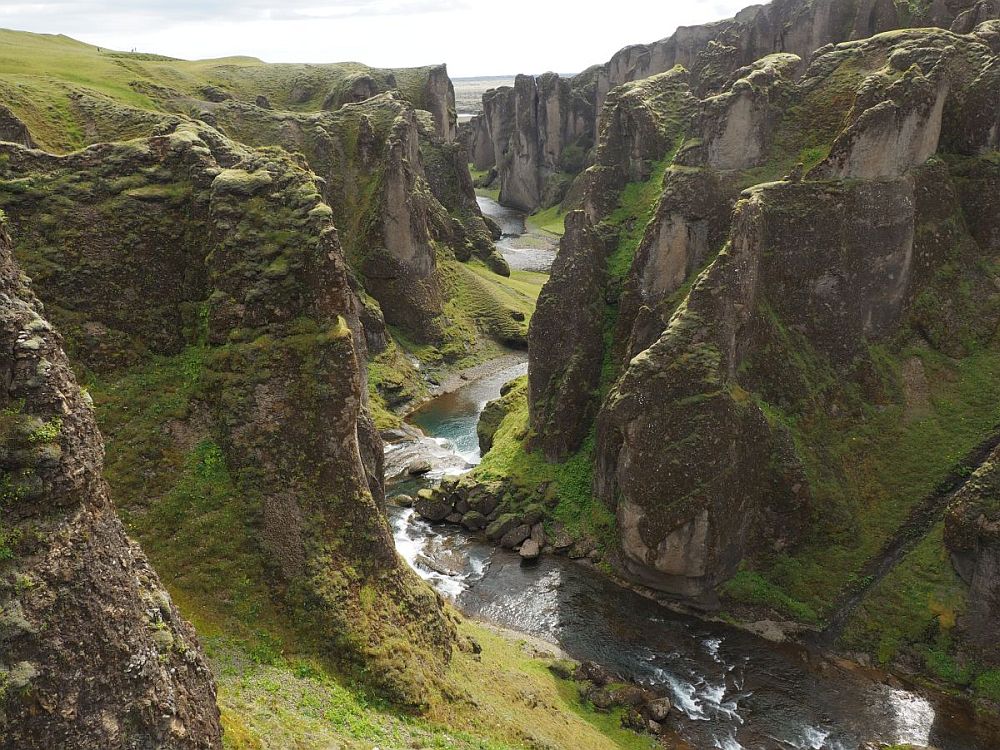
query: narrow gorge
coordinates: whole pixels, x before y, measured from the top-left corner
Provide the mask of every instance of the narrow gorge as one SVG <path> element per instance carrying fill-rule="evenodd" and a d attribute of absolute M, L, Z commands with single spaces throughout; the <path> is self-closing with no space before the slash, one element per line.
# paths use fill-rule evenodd
<path fill-rule="evenodd" d="M 451 80 L 447 66 L 266 63 L 250 56 L 195 60 L 108 49 L 63 36 L 0 29 L 0 320 L 4 349 L 0 420 L 0 749 L 317 748 L 856 750 L 986 750 L 1000 744 L 1000 488 L 1000 4 L 994 0 L 775 0 L 619 53 L 575 75 L 518 75 L 469 101 L 479 79 Z M 391 59 L 371 39 L 372 59 Z"/>

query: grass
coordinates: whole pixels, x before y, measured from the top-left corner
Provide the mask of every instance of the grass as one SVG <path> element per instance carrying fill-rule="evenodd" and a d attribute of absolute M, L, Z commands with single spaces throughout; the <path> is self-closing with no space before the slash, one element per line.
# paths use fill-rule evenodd
<path fill-rule="evenodd" d="M 387 89 L 390 74 L 401 92 L 418 109 L 425 105 L 423 87 L 429 68 L 382 70 L 355 63 L 341 63 L 317 65 L 267 64 L 251 56 L 192 61 L 180 60 L 155 55 L 122 53 L 86 44 L 64 36 L 0 30 L 0 91 L 6 104 L 26 123 L 35 139 L 44 147 L 55 152 L 67 152 L 98 141 L 138 135 L 133 109 L 140 112 L 186 111 L 185 97 L 203 99 L 207 86 L 224 91 L 236 99 L 253 104 L 258 95 L 265 95 L 276 108 L 309 112 L 319 111 L 330 96 L 341 101 L 357 76 L 370 76 Z M 92 98 L 82 105 L 74 97 L 81 91 Z M 132 121 L 131 127 L 123 131 L 122 121 Z M 148 120 L 141 133 L 148 133 L 151 126 Z M 84 114 L 80 106 L 88 107 L 89 115 Z"/>
<path fill-rule="evenodd" d="M 563 463 L 557 464 L 548 463 L 539 452 L 529 452 L 525 447 L 528 430 L 527 380 L 523 378 L 511 395 L 512 407 L 495 433 L 492 447 L 475 471 L 476 478 L 487 482 L 508 479 L 512 482 L 517 495 L 524 497 L 532 496 L 540 485 L 548 485 L 547 496 L 555 498 L 556 503 L 550 514 L 550 519 L 562 522 L 574 538 L 589 537 L 603 544 L 614 538 L 615 518 L 608 508 L 593 496 L 591 487 L 594 447 L 593 435 L 589 436 L 579 451 Z"/>
<path fill-rule="evenodd" d="M 547 232 L 553 235 L 561 237 L 565 232 L 565 213 L 558 204 L 546 209 L 533 213 L 526 218 L 526 223 L 528 227 L 535 230 Z"/>
<path fill-rule="evenodd" d="M 441 748 L 451 750 L 513 750 L 517 748 L 573 748 L 581 750 L 653 750 L 653 739 L 622 730 L 618 714 L 597 714 L 581 701 L 576 684 L 558 679 L 548 670 L 549 658 L 536 658 L 531 647 L 468 621 L 460 626 L 462 638 L 473 638 L 483 649 L 479 655 L 457 651 L 447 676 L 453 698 L 432 707 L 425 716 L 418 717 L 395 710 L 352 685 L 324 671 L 322 664 L 295 656 L 253 651 L 240 641 L 216 635 L 203 640 L 219 686 L 219 698 L 228 750 L 266 750 L 291 747 L 307 750 L 334 747 L 369 750 L 379 747 Z"/>
<path fill-rule="evenodd" d="M 474 261 L 466 264 L 465 268 L 480 278 L 493 298 L 506 309 L 522 313 L 529 320 L 534 311 L 538 296 L 542 287 L 549 277 L 547 273 L 519 270 L 512 270 L 510 277 L 504 277 L 494 273 L 481 262 Z"/>
<path fill-rule="evenodd" d="M 752 605 L 765 606 L 796 620 L 813 624 L 818 623 L 819 619 L 815 611 L 807 605 L 794 599 L 779 588 L 755 572 L 746 570 L 739 572 L 720 587 L 720 592 L 736 602 Z"/>
<path fill-rule="evenodd" d="M 867 407 L 860 418 L 832 418 L 815 415 L 794 418 L 772 412 L 789 425 L 797 439 L 813 489 L 814 516 L 807 537 L 795 553 L 773 556 L 760 571 L 769 582 L 821 615 L 827 611 L 840 591 L 856 584 L 857 572 L 895 532 L 913 507 L 928 495 L 1000 421 L 1000 353 L 985 350 L 958 362 L 926 349 L 903 352 L 900 359 L 913 355 L 922 357 L 930 389 L 931 413 L 908 424 L 902 417 L 902 405 Z M 877 628 L 881 618 L 872 617 Z M 918 609 L 924 600 L 912 603 Z"/>
<path fill-rule="evenodd" d="M 943 524 L 939 524 L 893 570 L 867 593 L 846 628 L 843 639 L 849 647 L 875 654 L 882 665 L 889 664 L 906 648 L 917 646 L 923 649 L 929 647 L 928 641 L 939 648 L 948 641 L 957 619 L 965 609 L 965 588 L 952 568 L 942 538 Z"/>
<path fill-rule="evenodd" d="M 608 270 L 612 281 L 620 284 L 631 268 L 637 249 L 643 238 L 647 225 L 654 216 L 657 204 L 662 193 L 664 175 L 680 144 L 678 143 L 673 152 L 654 166 L 648 181 L 629 183 L 620 194 L 618 206 L 605 221 L 619 230 L 619 241 L 608 261 Z"/>

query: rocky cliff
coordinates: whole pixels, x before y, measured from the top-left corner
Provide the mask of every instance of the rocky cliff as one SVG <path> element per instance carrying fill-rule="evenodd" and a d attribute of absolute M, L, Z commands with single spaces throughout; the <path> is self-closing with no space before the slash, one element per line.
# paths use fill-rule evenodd
<path fill-rule="evenodd" d="M 963 581 L 945 564 L 920 562 L 941 548 L 941 507 L 927 500 L 963 456 L 997 428 L 996 389 L 972 385 L 994 378 L 999 312 L 996 289 L 996 186 L 1000 76 L 997 21 L 989 21 L 967 34 L 928 30 L 896 31 L 819 50 L 805 69 L 797 55 L 772 55 L 732 72 L 720 93 L 698 99 L 698 79 L 679 69 L 619 87 L 606 100 L 594 165 L 579 178 L 580 211 L 568 215 L 566 236 L 531 327 L 527 445 L 568 467 L 592 455 L 594 493 L 615 512 L 619 568 L 633 580 L 710 606 L 717 595 L 816 623 L 838 612 L 837 600 L 870 561 L 874 571 L 843 643 L 929 670 L 933 659 L 964 659 L 959 636 L 930 647 L 915 623 L 930 623 L 951 638 L 948 612 L 967 611 L 968 632 L 981 632 L 993 599 L 978 568 L 989 569 L 989 519 L 960 502 L 948 532 Z M 916 575 L 931 592 L 898 602 L 898 579 Z M 569 320 L 573 334 L 552 347 L 553 334 Z M 924 528 L 902 546 L 893 534 Z"/>
<path fill-rule="evenodd" d="M 483 99 L 483 110 L 461 133 L 478 170 L 496 168 L 502 203 L 529 211 L 562 202 L 572 178 L 584 165 L 586 152 L 595 144 L 606 97 L 618 86 L 682 67 L 690 73 L 692 90 L 702 98 L 722 91 L 734 72 L 770 54 L 784 53 L 798 57 L 791 75 L 803 74 L 813 53 L 828 44 L 864 38 L 893 29 L 936 26 L 966 33 L 983 21 L 1000 16 L 1000 5 L 994 0 L 968 0 L 907 3 L 884 0 L 774 0 L 768 4 L 749 7 L 729 20 L 678 29 L 671 37 L 646 45 L 635 45 L 620 50 L 607 63 L 589 69 L 568 80 L 549 73 L 539 77 L 519 76 L 514 87 L 487 92 Z"/>
<path fill-rule="evenodd" d="M 172 570 L 184 595 L 250 626 L 266 627 L 283 616 L 330 661 L 361 674 L 399 702 L 422 704 L 450 656 L 451 633 L 435 593 L 418 581 L 396 554 L 381 505 L 380 444 L 365 407 L 364 361 L 366 342 L 359 320 L 363 307 L 350 283 L 331 208 L 323 202 L 315 176 L 281 150 L 250 150 L 202 124 L 172 123 L 154 137 L 118 144 L 101 144 L 63 158 L 4 144 L 0 200 L 11 216 L 16 251 L 67 336 L 71 357 L 90 374 L 115 447 L 108 473 L 116 500 L 127 510 L 156 564 Z M 217 579 L 219 544 L 235 544 L 233 569 L 225 579 Z M 138 385 L 150 376 L 166 379 L 150 392 Z"/>
<path fill-rule="evenodd" d="M 431 379 L 444 377 L 449 369 L 475 364 L 503 345 L 526 346 L 527 325 L 512 311 L 505 281 L 510 273 L 479 210 L 467 168 L 468 156 L 455 138 L 454 94 L 444 66 L 383 71 L 354 63 L 323 65 L 272 65 L 248 58 L 193 62 L 103 50 L 65 38 L 0 30 L 0 40 L 13 50 L 10 64 L 0 65 L 0 99 L 7 113 L 0 117 L 0 135 L 16 142 L 62 154 L 91 144 L 143 137 L 181 122 L 204 122 L 236 141 L 260 147 L 279 147 L 300 156 L 315 175 L 319 194 L 335 212 L 333 217 L 349 266 L 349 279 L 363 304 L 360 315 L 370 356 L 370 389 L 377 420 L 382 428 L 399 423 L 392 410 L 426 394 Z M 25 72 L 36 69 L 51 71 L 47 77 Z"/>
<path fill-rule="evenodd" d="M 0 226 L 0 333 L 4 350 L 0 421 L 0 592 L 0 748 L 222 748 L 214 682 L 192 628 L 180 616 L 142 551 L 124 533 L 103 478 L 103 447 L 89 398 L 77 385 L 58 334 L 44 316 L 44 309 L 31 291 L 28 279 L 15 264 L 7 231 Z"/>

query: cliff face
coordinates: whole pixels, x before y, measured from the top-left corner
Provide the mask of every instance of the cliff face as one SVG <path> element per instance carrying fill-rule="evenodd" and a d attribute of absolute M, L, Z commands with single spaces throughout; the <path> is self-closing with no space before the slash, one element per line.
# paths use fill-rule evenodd
<path fill-rule="evenodd" d="M 497 168 L 502 202 L 528 211 L 562 201 L 570 179 L 586 161 L 575 149 L 589 150 L 601 128 L 605 100 L 616 87 L 681 67 L 690 73 L 692 90 L 701 98 L 722 91 L 734 72 L 770 54 L 785 53 L 799 58 L 791 71 L 792 77 L 803 74 L 813 53 L 826 45 L 867 37 L 893 29 L 937 26 L 967 33 L 980 23 L 1000 14 L 1000 5 L 994 0 L 963 0 L 922 4 L 920 8 L 890 0 L 820 0 L 804 3 L 799 0 L 774 0 L 769 4 L 749 7 L 731 19 L 704 25 L 679 28 L 672 36 L 651 44 L 630 46 L 619 51 L 605 65 L 593 67 L 571 79 L 557 79 L 550 72 L 538 78 L 521 76 L 513 89 L 501 95 L 489 91 L 483 98 L 483 114 L 472 120 L 465 137 L 477 169 Z M 508 120 L 518 123 L 514 129 L 501 127 Z"/>
<path fill-rule="evenodd" d="M 948 367 L 978 367 L 993 349 L 999 315 L 991 259 L 997 251 L 994 206 L 998 110 L 997 25 L 990 21 L 969 35 L 923 30 L 892 33 L 819 51 L 801 77 L 799 57 L 774 54 L 734 72 L 722 93 L 695 103 L 679 70 L 616 89 L 605 106 L 595 164 L 581 178 L 583 211 L 574 216 L 532 325 L 531 342 L 549 341 L 561 321 L 583 319 L 572 330 L 601 332 L 531 349 L 529 403 L 533 441 L 551 461 L 571 457 L 596 435 L 594 491 L 616 514 L 622 569 L 634 580 L 688 598 L 708 597 L 748 559 L 810 566 L 812 551 L 838 545 L 835 528 L 856 527 L 861 538 L 842 553 L 857 564 L 891 537 L 891 529 L 868 532 L 880 512 L 904 519 L 907 510 L 843 507 L 842 491 L 881 497 L 897 479 L 866 475 L 844 443 L 885 440 L 881 450 L 896 452 L 930 423 L 914 421 L 913 346 L 949 358 Z M 844 579 L 806 583 L 786 573 L 791 590 L 819 601 L 849 583 Z M 992 429 L 991 410 L 962 438 L 944 414 L 932 418 L 958 447 Z M 915 504 L 935 486 L 936 468 L 898 492 Z M 586 252 L 580 237 L 602 237 L 608 250 Z M 857 437 L 875 413 L 884 435 Z"/>
<path fill-rule="evenodd" d="M 313 175 L 281 151 L 248 149 L 204 125 L 181 124 L 148 139 L 96 146 L 63 158 L 5 145 L 0 199 L 12 217 L 17 254 L 36 279 L 40 297 L 54 301 L 55 316 L 68 335 L 71 355 L 96 375 L 105 409 L 126 413 L 116 430 L 112 491 L 133 513 L 141 508 L 140 540 L 150 544 L 156 564 L 174 565 L 178 544 L 192 551 L 177 569 L 179 587 L 196 600 L 213 588 L 232 592 L 215 600 L 225 616 L 246 617 L 232 608 L 244 597 L 257 596 L 255 611 L 282 613 L 332 661 L 362 674 L 399 702 L 422 703 L 450 656 L 451 634 L 437 597 L 398 559 L 381 505 L 380 443 L 364 407 L 362 306 L 352 287 L 332 217 Z M 119 404 L 117 392 L 137 387 L 152 367 L 162 378 L 177 370 L 179 379 L 160 386 L 173 395 L 168 405 Z M 219 536 L 236 543 L 233 579 L 213 581 Z M 215 505 L 194 515 L 223 525 L 194 524 L 179 502 L 198 497 Z M 153 467 L 169 466 L 179 454 L 182 464 L 164 475 Z M 401 637 L 409 644 L 406 652 L 393 653 Z M 156 397 L 140 387 L 133 399 Z"/>
<path fill-rule="evenodd" d="M 7 231 L 0 227 L 0 335 L 4 349 L 0 421 L 0 623 L 0 748 L 222 748 L 214 681 L 190 625 L 183 621 L 139 547 L 128 539 L 112 505 L 103 476 L 103 447 L 89 399 L 77 386 L 59 336 L 43 316 L 43 309 L 14 261 Z"/>
<path fill-rule="evenodd" d="M 334 211 L 333 219 L 349 266 L 348 279 L 363 305 L 359 313 L 370 361 L 372 407 L 381 428 L 399 423 L 389 409 L 422 396 L 433 373 L 472 364 L 500 343 L 525 347 L 527 324 L 511 310 L 504 280 L 480 276 L 480 262 L 497 276 L 510 276 L 506 261 L 497 251 L 478 206 L 468 172 L 466 151 L 455 139 L 454 92 L 444 66 L 384 70 L 353 63 L 325 65 L 272 65 L 248 58 L 193 62 L 111 52 L 64 38 L 0 30 L 0 40 L 18 52 L 0 67 L 0 99 L 11 115 L 0 117 L 0 131 L 16 142 L 62 153 L 93 144 L 143 137 L 191 121 L 205 122 L 237 142 L 299 154 L 316 177 L 317 192 Z M 25 72 L 18 55 L 31 56 L 31 66 L 47 66 L 53 73 L 44 81 Z M 378 473 L 375 458 L 366 459 L 373 480 Z M 403 349 L 421 359 L 419 369 Z"/>
<path fill-rule="evenodd" d="M 453 159 L 457 147 L 438 138 L 432 125 L 396 93 L 385 93 L 330 113 L 310 114 L 271 111 L 231 102 L 215 111 L 212 118 L 217 127 L 241 142 L 261 146 L 278 144 L 304 155 L 310 169 L 322 178 L 319 188 L 324 199 L 334 208 L 334 221 L 341 233 L 349 263 L 357 272 L 366 291 L 378 302 L 378 318 L 400 328 L 418 342 L 441 342 L 445 296 L 435 247 L 439 243 L 462 261 L 476 255 L 501 272 L 510 273 L 495 248 L 475 200 L 463 158 Z M 428 174 L 425 161 L 435 167 Z"/>

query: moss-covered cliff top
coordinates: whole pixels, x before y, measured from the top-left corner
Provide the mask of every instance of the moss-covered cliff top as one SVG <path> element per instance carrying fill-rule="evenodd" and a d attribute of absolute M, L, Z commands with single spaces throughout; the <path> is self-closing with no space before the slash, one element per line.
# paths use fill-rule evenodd
<path fill-rule="evenodd" d="M 248 56 L 189 61 L 148 54 L 117 52 L 81 42 L 68 37 L 0 29 L 0 98 L 26 126 L 40 146 L 61 153 L 107 138 L 100 125 L 117 128 L 137 115 L 126 110 L 197 113 L 229 100 L 301 112 L 328 109 L 395 88 L 416 108 L 429 108 L 427 85 L 433 73 L 444 69 L 440 65 L 406 69 L 378 69 L 352 62 L 325 64 L 270 64 Z"/>

